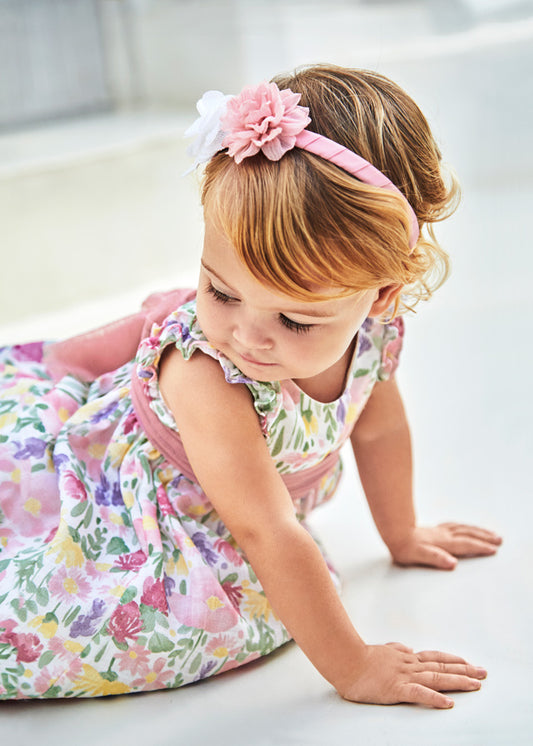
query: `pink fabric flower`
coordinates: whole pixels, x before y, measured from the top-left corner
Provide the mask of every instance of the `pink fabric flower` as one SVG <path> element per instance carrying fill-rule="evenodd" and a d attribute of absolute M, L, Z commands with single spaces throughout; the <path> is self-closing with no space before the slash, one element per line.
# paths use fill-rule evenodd
<path fill-rule="evenodd" d="M 289 150 L 295 147 L 296 137 L 310 122 L 307 107 L 297 106 L 302 95 L 287 89 L 280 91 L 276 84 L 263 82 L 256 87 L 247 87 L 238 95 L 228 101 L 226 111 L 221 118 L 221 127 L 226 133 L 222 146 L 228 147 L 228 155 L 233 157 L 238 164 L 245 158 L 255 155 L 261 150 L 268 159 L 277 161 Z"/>

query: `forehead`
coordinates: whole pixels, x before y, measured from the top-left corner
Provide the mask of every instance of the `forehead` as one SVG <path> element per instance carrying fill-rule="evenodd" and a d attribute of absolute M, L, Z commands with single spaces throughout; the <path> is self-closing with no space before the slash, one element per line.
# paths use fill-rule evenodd
<path fill-rule="evenodd" d="M 202 266 L 211 279 L 216 280 L 222 290 L 240 300 L 251 302 L 256 306 L 266 310 L 272 310 L 327 319 L 342 315 L 361 295 L 361 291 L 347 296 L 338 288 L 312 288 L 313 292 L 322 295 L 324 299 L 306 301 L 271 288 L 257 279 L 238 256 L 233 246 L 223 231 L 210 219 L 206 218 Z"/>

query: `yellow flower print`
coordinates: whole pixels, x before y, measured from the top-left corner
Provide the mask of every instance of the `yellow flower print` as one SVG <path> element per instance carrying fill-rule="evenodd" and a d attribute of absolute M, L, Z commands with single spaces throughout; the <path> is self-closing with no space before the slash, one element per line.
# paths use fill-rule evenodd
<path fill-rule="evenodd" d="M 26 512 L 30 513 L 35 517 L 39 515 L 42 506 L 40 501 L 35 498 L 31 497 L 26 500 L 23 507 Z"/>
<path fill-rule="evenodd" d="M 317 419 L 315 415 L 311 415 L 304 413 L 307 416 L 304 416 L 304 424 L 305 428 L 306 436 L 308 436 L 312 434 L 316 434 L 318 431 L 318 423 Z"/>
<path fill-rule="evenodd" d="M 29 626 L 34 628 L 38 628 L 41 633 L 46 639 L 50 639 L 54 637 L 57 631 L 58 626 L 56 618 L 51 614 L 37 616 L 30 621 Z"/>
<path fill-rule="evenodd" d="M 57 553 L 56 564 L 63 562 L 66 567 L 81 567 L 84 563 L 84 557 L 81 549 L 73 540 L 69 533 L 67 523 L 62 519 L 58 530 L 51 542 L 46 554 L 50 554 Z"/>
<path fill-rule="evenodd" d="M 106 453 L 107 444 L 103 443 L 93 443 L 89 446 L 88 451 L 89 455 L 93 458 L 99 460 L 103 459 Z"/>
<path fill-rule="evenodd" d="M 111 461 L 111 466 L 115 467 L 119 467 L 123 460 L 130 447 L 129 443 L 119 442 L 114 442 L 109 445 L 107 453 L 109 454 Z"/>
<path fill-rule="evenodd" d="M 127 693 L 131 691 L 130 687 L 119 681 L 109 681 L 103 678 L 98 671 L 88 664 L 83 664 L 83 673 L 73 683 L 73 690 L 83 692 L 92 696 L 102 696 Z"/>
<path fill-rule="evenodd" d="M 355 403 L 350 403 L 348 407 L 346 416 L 345 420 L 346 424 L 350 424 L 355 421 L 359 410 L 359 406 Z"/>
<path fill-rule="evenodd" d="M 276 620 L 278 618 L 272 609 L 265 595 L 253 589 L 246 587 L 249 585 L 249 581 L 244 581 L 242 585 L 243 592 L 246 596 L 245 606 L 245 610 L 249 613 L 251 618 L 264 617 L 265 621 L 268 621 L 271 613 Z"/>
<path fill-rule="evenodd" d="M 12 412 L 5 413 L 7 414 L 0 415 L 0 430 L 9 425 L 15 424 L 17 421 L 17 417 L 16 413 Z"/>

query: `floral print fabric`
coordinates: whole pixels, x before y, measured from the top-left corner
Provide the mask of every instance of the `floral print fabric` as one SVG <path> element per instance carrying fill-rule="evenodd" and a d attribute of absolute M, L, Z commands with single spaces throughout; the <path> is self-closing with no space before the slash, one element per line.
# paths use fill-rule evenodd
<path fill-rule="evenodd" d="M 43 343 L 0 349 L 0 698 L 97 696 L 177 687 L 238 666 L 274 650 L 290 638 L 276 617 L 249 563 L 197 483 L 180 474 L 150 443 L 135 414 L 130 393 L 132 376 L 140 376 L 152 410 L 167 427 L 177 427 L 158 390 L 157 372 L 159 358 L 167 345 L 176 345 L 187 359 L 197 348 L 218 360 L 229 383 L 242 382 L 250 389 L 266 440 L 279 473 L 294 473 L 317 463 L 346 440 L 376 381 L 388 378 L 397 364 L 403 328 L 400 320 L 386 326 L 368 319 L 360 331 L 344 394 L 327 405 L 310 399 L 290 381 L 263 383 L 247 379 L 232 363 L 209 345 L 197 323 L 194 300 L 174 312 L 140 344 L 137 359 L 88 383 L 68 374 L 55 384 L 42 361 Z M 340 465 L 308 494 L 295 502 L 295 512 L 302 521 L 310 510 L 333 495 L 340 476 Z"/>

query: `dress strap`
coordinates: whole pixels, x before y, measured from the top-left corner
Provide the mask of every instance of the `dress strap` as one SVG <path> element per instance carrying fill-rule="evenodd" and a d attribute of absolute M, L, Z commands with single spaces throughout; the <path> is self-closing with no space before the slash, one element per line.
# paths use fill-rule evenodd
<path fill-rule="evenodd" d="M 149 440 L 165 459 L 191 481 L 198 482 L 188 459 L 179 433 L 172 430 L 161 422 L 150 406 L 150 400 L 137 373 L 135 368 L 132 375 L 131 394 L 134 411 Z M 338 464 L 340 456 L 338 450 L 333 450 L 320 463 L 299 472 L 280 475 L 290 494 L 293 501 L 303 500 L 309 497 L 310 492 L 315 492 L 324 478 L 332 474 Z"/>

